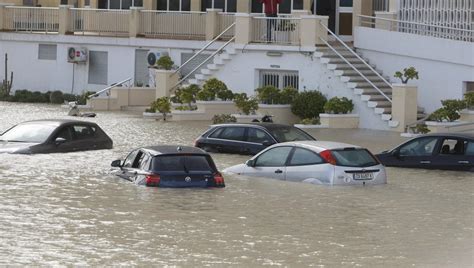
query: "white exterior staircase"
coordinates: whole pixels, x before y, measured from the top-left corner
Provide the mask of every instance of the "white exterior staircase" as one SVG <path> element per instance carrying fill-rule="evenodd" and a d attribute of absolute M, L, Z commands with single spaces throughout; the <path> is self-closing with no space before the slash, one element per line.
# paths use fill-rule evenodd
<path fill-rule="evenodd" d="M 374 113 L 380 115 L 382 120 L 386 121 L 390 127 L 397 127 L 400 123 L 392 119 L 392 103 L 388 100 L 362 76 L 352 68 L 354 67 L 361 73 L 374 85 L 382 91 L 387 97 L 392 98 L 392 90 L 391 86 L 384 82 L 380 71 L 376 70 L 376 66 L 371 65 L 366 61 L 372 68 L 372 69 L 364 63 L 355 55 L 339 44 L 331 44 L 332 48 L 336 50 L 340 55 L 335 52 L 328 46 L 318 46 L 315 56 L 320 58 L 322 64 L 326 64 L 327 69 L 333 71 L 335 75 L 340 77 L 340 80 L 346 84 L 347 88 L 353 90 L 355 94 L 360 96 L 361 100 L 365 102 L 369 108 L 373 108 Z M 418 119 L 425 117 L 423 108 L 418 108 Z M 386 81 L 390 81 L 388 77 L 383 77 Z M 346 60 L 354 66 L 352 67 L 347 63 Z M 345 60 L 339 56 L 344 56 Z"/>

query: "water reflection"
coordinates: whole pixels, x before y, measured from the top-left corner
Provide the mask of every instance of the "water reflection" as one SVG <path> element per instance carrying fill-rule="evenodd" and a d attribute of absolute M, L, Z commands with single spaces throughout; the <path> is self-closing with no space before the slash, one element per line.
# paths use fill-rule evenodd
<path fill-rule="evenodd" d="M 199 122 L 167 123 L 145 120 L 134 114 L 100 112 L 97 118 L 83 119 L 97 123 L 112 137 L 115 146 L 113 150 L 29 156 L 0 154 L 0 244 L 0 265 L 95 265 L 216 266 L 260 266 L 264 265 L 349 267 L 360 266 L 406 267 L 411 265 L 426 267 L 471 267 L 473 263 L 473 185 L 472 174 L 446 171 L 430 171 L 388 168 L 389 184 L 375 187 L 330 187 L 287 182 L 268 179 L 226 176 L 226 189 L 197 190 L 193 189 L 161 189 L 138 187 L 128 182 L 109 175 L 110 162 L 123 156 L 134 147 L 164 143 L 191 145 L 198 134 L 207 129 L 207 125 Z M 395 132 L 314 130 L 310 133 L 319 139 L 359 144 L 377 152 L 394 146 L 403 141 Z M 56 106 L 0 103 L 0 131 L 24 120 L 51 118 L 64 118 L 65 111 Z M 220 169 L 246 161 L 246 156 L 214 154 L 214 158 Z"/>

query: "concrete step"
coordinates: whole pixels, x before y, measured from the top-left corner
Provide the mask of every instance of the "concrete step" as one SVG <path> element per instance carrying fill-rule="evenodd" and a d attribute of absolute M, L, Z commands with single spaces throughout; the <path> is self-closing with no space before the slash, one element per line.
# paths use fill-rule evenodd
<path fill-rule="evenodd" d="M 336 65 L 336 70 L 341 70 L 345 71 L 348 70 L 352 70 L 354 71 L 353 67 L 345 63 L 333 64 L 335 63 L 329 63 L 327 64 Z M 366 65 L 362 63 L 354 63 L 356 64 L 352 64 L 356 69 L 360 71 L 361 70 L 370 70 L 370 68 Z M 375 69 L 375 68 L 376 67 L 371 65 L 371 67 Z"/>
<path fill-rule="evenodd" d="M 224 52 L 225 53 L 220 54 L 219 57 L 220 59 L 225 60 L 229 60 L 231 59 L 231 55 L 228 54 Z"/>
<path fill-rule="evenodd" d="M 195 77 L 196 80 L 202 81 L 207 79 L 207 76 L 206 76 L 202 74 L 196 74 Z"/>
<path fill-rule="evenodd" d="M 325 51 L 321 53 L 323 53 L 323 57 L 334 58 L 340 58 L 340 56 L 331 50 L 332 51 Z M 345 50 L 343 51 L 338 51 L 339 54 L 347 58 L 357 58 L 357 56 L 350 52 L 351 51 Z"/>
<path fill-rule="evenodd" d="M 391 128 L 393 128 L 398 127 L 400 123 L 399 122 L 399 121 L 394 120 L 390 120 L 388 123 Z"/>
<path fill-rule="evenodd" d="M 347 58 L 343 59 L 338 57 L 336 58 L 326 58 L 330 60 L 329 63 L 334 64 L 348 64 L 346 63 L 345 59 L 346 60 L 350 62 L 352 64 L 363 64 L 363 62 L 359 60 L 360 59 L 353 57 L 355 58 Z M 322 57 L 325 58 L 327 57 Z"/>
<path fill-rule="evenodd" d="M 364 76 L 372 82 L 384 82 L 381 77 L 378 76 L 373 73 L 370 75 L 366 75 Z M 348 77 L 350 77 L 350 81 L 353 82 L 366 82 L 366 81 L 363 76 L 357 75 L 358 76 L 353 75 L 355 76 L 347 76 Z M 344 77 L 346 77 L 346 76 L 345 74 Z"/>
<path fill-rule="evenodd" d="M 213 62 L 214 64 L 220 66 L 218 65 L 223 65 L 225 64 L 224 60 L 219 57 L 214 57 Z"/>
<path fill-rule="evenodd" d="M 342 75 L 347 76 L 360 76 L 360 74 L 351 68 L 351 69 L 342 70 L 338 70 L 338 72 L 342 72 Z M 364 69 L 366 70 L 360 70 L 358 71 L 367 76 L 374 75 L 374 73 L 373 71 L 369 69 Z M 384 78 L 386 78 L 385 76 Z"/>
<path fill-rule="evenodd" d="M 217 70 L 220 68 L 215 64 L 208 64 L 207 66 L 207 70 L 208 69 L 212 71 Z"/>
<path fill-rule="evenodd" d="M 226 49 L 225 47 L 225 52 L 230 55 L 234 55 L 238 53 L 237 52 L 235 48 L 231 47 L 227 47 Z"/>
<path fill-rule="evenodd" d="M 212 70 L 211 70 L 207 68 L 203 68 L 205 69 L 201 69 L 201 74 L 206 75 L 211 75 L 212 74 Z"/>
<path fill-rule="evenodd" d="M 187 83 L 192 84 L 199 84 L 200 81 L 196 79 L 189 79 Z"/>
<path fill-rule="evenodd" d="M 380 89 L 382 90 L 382 88 L 390 88 L 386 83 L 381 81 L 377 81 L 373 82 L 371 81 L 373 85 L 374 85 Z M 365 88 L 369 88 L 373 86 L 372 85 L 364 80 L 365 81 L 355 82 L 357 85 L 357 87 Z"/>
<path fill-rule="evenodd" d="M 331 45 L 333 49 L 334 49 L 339 52 L 340 51 L 347 51 L 347 48 L 339 44 L 337 45 Z M 316 49 L 316 50 L 324 53 L 325 52 L 329 51 L 333 51 L 332 49 L 326 46 L 318 46 Z M 351 46 L 348 47 L 353 50 L 355 49 Z"/>

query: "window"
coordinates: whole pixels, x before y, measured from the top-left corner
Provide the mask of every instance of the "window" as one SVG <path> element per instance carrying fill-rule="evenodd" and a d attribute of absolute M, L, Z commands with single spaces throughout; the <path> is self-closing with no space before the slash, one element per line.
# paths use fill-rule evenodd
<path fill-rule="evenodd" d="M 403 156 L 427 156 L 432 155 L 438 139 L 437 137 L 428 137 L 424 138 L 420 138 L 412 141 L 407 144 L 402 146 L 400 149 L 400 155 Z"/>
<path fill-rule="evenodd" d="M 98 8 L 101 9 L 130 9 L 130 7 L 142 7 L 143 5 L 143 0 L 98 0 Z"/>
<path fill-rule="evenodd" d="M 467 141 L 456 139 L 444 139 L 440 148 L 440 152 L 438 152 L 442 155 L 454 155 L 452 154 L 459 155 L 463 155 L 465 150 L 466 147 L 467 149 Z"/>
<path fill-rule="evenodd" d="M 178 155 L 179 156 L 174 155 L 168 156 L 160 156 L 153 158 L 153 170 L 158 172 L 167 171 L 179 171 L 188 173 L 192 171 L 204 171 L 215 172 L 214 168 L 211 165 L 207 156 L 199 155 L 184 156 Z"/>
<path fill-rule="evenodd" d="M 208 136 L 211 138 L 219 138 L 220 135 L 224 129 L 225 128 L 218 128 L 218 129 L 213 132 L 213 133 Z"/>
<path fill-rule="evenodd" d="M 269 129 L 269 130 L 273 137 L 276 137 L 277 141 L 280 142 L 298 141 L 309 140 L 314 140 L 314 138 L 308 134 L 298 128 L 289 126 L 290 127 L 286 127 L 282 126 L 284 127 L 273 128 Z"/>
<path fill-rule="evenodd" d="M 297 71 L 280 71 L 260 70 L 260 87 L 266 86 L 270 85 L 280 89 L 287 87 L 292 87 L 298 90 L 299 86 L 299 76 Z"/>
<path fill-rule="evenodd" d="M 379 164 L 377 160 L 370 154 L 368 150 L 364 149 L 348 149 L 344 150 L 332 150 L 332 154 L 336 160 L 337 165 L 341 166 L 352 167 L 368 167 L 373 166 Z"/>
<path fill-rule="evenodd" d="M 244 137 L 245 128 L 243 127 L 225 127 L 222 132 L 219 136 L 220 139 L 242 141 Z"/>
<path fill-rule="evenodd" d="M 272 142 L 272 138 L 262 130 L 251 127 L 249 128 L 248 129 L 248 134 L 247 141 L 249 142 L 262 144 L 268 142 Z"/>
<path fill-rule="evenodd" d="M 139 150 L 134 150 L 136 151 L 131 152 L 126 158 L 124 162 L 123 167 L 132 167 L 133 164 L 135 160 L 136 159 L 139 152 Z"/>
<path fill-rule="evenodd" d="M 74 139 L 84 139 L 93 138 L 95 133 L 95 130 L 92 128 L 88 126 L 83 126 L 75 125 L 77 126 L 73 126 L 74 135 Z"/>
<path fill-rule="evenodd" d="M 190 0 L 158 0 L 157 5 L 157 10 L 166 11 L 190 11 L 191 7 Z"/>
<path fill-rule="evenodd" d="M 89 73 L 88 84 L 96 84 L 107 85 L 108 77 L 107 79 L 108 69 L 108 52 L 94 51 L 89 51 Z"/>
<path fill-rule="evenodd" d="M 0 140 L 8 141 L 29 142 L 41 143 L 45 141 L 52 134 L 56 128 L 53 126 L 48 125 L 32 124 L 20 124 L 8 130 L 0 136 Z"/>
<path fill-rule="evenodd" d="M 279 5 L 279 13 L 287 14 L 292 12 L 290 11 L 292 10 L 302 10 L 303 8 L 303 0 L 284 0 L 286 1 L 282 1 Z M 252 0 L 251 13 L 263 13 L 263 4 L 260 3 L 260 1 L 254 0 Z"/>
<path fill-rule="evenodd" d="M 474 156 L 474 142 L 468 142 L 466 147 L 465 154 L 465 155 Z"/>
<path fill-rule="evenodd" d="M 237 0 L 201 0 L 201 9 L 202 11 L 206 11 L 206 9 L 220 9 L 224 12 L 233 13 L 235 13 L 237 9 Z"/>
<path fill-rule="evenodd" d="M 60 138 L 62 138 L 66 140 L 66 141 L 70 141 L 72 140 L 72 136 L 70 127 L 63 127 L 56 136 L 55 139 Z"/>
<path fill-rule="evenodd" d="M 293 166 L 306 165 L 312 165 L 325 163 L 325 161 L 319 156 L 315 153 L 309 150 L 301 148 L 296 148 L 289 163 L 289 165 Z"/>
<path fill-rule="evenodd" d="M 269 167 L 276 166 L 285 166 L 286 162 L 287 159 L 289 154 L 292 149 L 292 147 L 277 147 L 269 150 L 260 155 L 257 159 L 255 163 L 255 166 L 265 166 Z"/>
<path fill-rule="evenodd" d="M 53 44 L 39 44 L 38 49 L 38 59 L 41 60 L 56 60 L 57 58 L 57 45 Z"/>

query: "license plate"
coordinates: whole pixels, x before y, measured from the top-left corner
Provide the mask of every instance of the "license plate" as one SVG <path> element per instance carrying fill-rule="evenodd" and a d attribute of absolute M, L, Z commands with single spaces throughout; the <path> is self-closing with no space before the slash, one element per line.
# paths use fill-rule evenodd
<path fill-rule="evenodd" d="M 356 180 L 370 180 L 374 179 L 374 173 L 354 173 L 353 175 L 353 179 Z"/>

